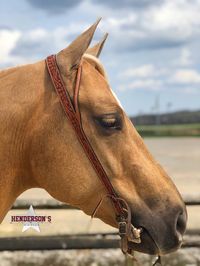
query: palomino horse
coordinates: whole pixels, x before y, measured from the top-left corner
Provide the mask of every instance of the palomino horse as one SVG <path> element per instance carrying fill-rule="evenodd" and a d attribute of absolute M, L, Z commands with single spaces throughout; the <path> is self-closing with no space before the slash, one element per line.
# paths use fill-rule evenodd
<path fill-rule="evenodd" d="M 80 82 L 79 105 L 81 116 L 81 122 L 86 135 L 107 174 L 112 185 L 118 196 L 128 202 L 132 215 L 132 223 L 139 228 L 143 229 L 141 236 L 141 243 L 131 243 L 133 249 L 150 254 L 165 254 L 173 251 L 180 247 L 187 220 L 186 209 L 183 201 L 175 186 L 165 171 L 154 159 L 147 149 L 142 139 L 138 134 L 109 86 L 103 66 L 97 58 L 102 49 L 105 39 L 92 48 L 88 48 L 98 23 L 97 22 L 81 35 L 66 48 L 56 55 L 57 65 L 65 85 L 72 99 L 78 67 L 81 61 L 82 69 L 82 74 Z M 52 83 L 44 60 L 36 63 L 0 71 L 0 137 L 0 220 L 1 222 L 17 197 L 25 190 L 36 187 L 45 189 L 56 199 L 79 208 L 90 216 L 100 201 L 108 193 L 98 178 L 92 166 L 79 142 L 69 121 L 66 117 Z M 96 217 L 116 228 L 115 213 L 110 199 L 106 198 L 96 212 Z"/>

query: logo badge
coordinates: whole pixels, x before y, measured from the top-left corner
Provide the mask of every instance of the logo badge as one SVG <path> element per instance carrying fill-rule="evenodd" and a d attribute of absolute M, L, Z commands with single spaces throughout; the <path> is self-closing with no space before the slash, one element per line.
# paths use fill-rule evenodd
<path fill-rule="evenodd" d="M 38 232 L 40 232 L 40 228 L 39 223 L 44 223 L 46 222 L 51 223 L 51 216 L 46 216 L 36 215 L 32 205 L 30 205 L 30 207 L 26 214 L 26 215 L 21 216 L 19 215 L 15 216 L 11 216 L 11 223 L 22 223 L 23 225 L 22 232 L 24 232 L 31 228 Z"/>
<path fill-rule="evenodd" d="M 26 221 L 28 222 L 24 222 L 23 225 L 24 225 L 22 229 L 22 232 L 24 232 L 31 228 L 33 228 L 35 231 L 40 232 L 40 230 L 39 223 L 36 221 Z M 36 215 L 32 205 L 31 205 L 28 211 L 27 212 L 26 216 L 29 217 L 36 217 Z M 35 218 L 31 219 L 34 220 L 34 219 Z"/>

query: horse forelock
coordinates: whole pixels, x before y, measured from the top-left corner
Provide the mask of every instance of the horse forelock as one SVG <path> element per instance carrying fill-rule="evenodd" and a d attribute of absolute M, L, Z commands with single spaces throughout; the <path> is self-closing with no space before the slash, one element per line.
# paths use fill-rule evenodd
<path fill-rule="evenodd" d="M 83 57 L 87 61 L 95 66 L 95 67 L 106 80 L 108 80 L 108 78 L 104 68 L 103 65 L 98 58 L 92 55 L 85 53 Z"/>
<path fill-rule="evenodd" d="M 95 65 L 95 67 L 106 80 L 107 81 L 108 81 L 108 77 L 103 66 L 103 65 L 98 58 L 92 55 L 85 53 L 87 54 L 84 54 L 83 58 L 90 63 L 94 65 Z M 121 108 L 124 109 L 121 103 L 116 94 L 111 88 L 109 85 L 109 87 L 111 92 Z"/>

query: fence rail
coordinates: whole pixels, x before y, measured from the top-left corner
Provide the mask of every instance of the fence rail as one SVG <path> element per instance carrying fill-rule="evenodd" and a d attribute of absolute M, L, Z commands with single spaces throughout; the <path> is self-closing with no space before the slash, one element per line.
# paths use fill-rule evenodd
<path fill-rule="evenodd" d="M 0 251 L 9 250 L 9 251 L 24 250 L 42 250 L 81 249 L 100 249 L 119 248 L 119 238 L 117 233 L 99 233 L 95 234 L 82 234 L 53 236 L 43 236 L 11 237 L 0 237 Z M 32 205 L 37 209 L 77 209 L 73 207 L 65 204 L 64 204 L 52 199 L 44 200 L 33 200 L 29 201 L 20 199 L 15 202 L 12 209 L 28 209 Z M 193 230 L 188 230 L 186 233 L 186 239 L 181 248 L 187 248 L 196 247 L 200 248 L 200 229 Z M 200 195 L 197 197 L 185 196 L 184 200 L 187 206 L 195 206 L 200 205 Z"/>
<path fill-rule="evenodd" d="M 33 205 L 35 209 L 78 209 L 74 207 L 60 202 L 53 199 L 37 200 L 31 200 L 17 199 L 12 208 L 13 209 L 27 209 L 31 206 L 29 205 Z M 196 196 L 186 196 L 188 195 L 184 196 L 184 200 L 187 206 L 196 206 L 200 205 L 200 195 Z"/>
<path fill-rule="evenodd" d="M 115 234 L 110 233 L 106 234 L 102 234 L 69 235 L 53 236 L 38 236 L 16 237 L 6 237 L 0 238 L 0 251 L 3 251 L 7 250 L 11 251 L 22 250 L 42 250 L 75 249 L 102 249 L 119 248 L 120 244 L 119 241 L 119 237 Z M 187 240 L 183 243 L 182 248 L 189 248 L 196 247 L 200 248 L 200 240 L 197 236 L 198 239 Z M 189 239 L 189 235 L 188 238 Z"/>

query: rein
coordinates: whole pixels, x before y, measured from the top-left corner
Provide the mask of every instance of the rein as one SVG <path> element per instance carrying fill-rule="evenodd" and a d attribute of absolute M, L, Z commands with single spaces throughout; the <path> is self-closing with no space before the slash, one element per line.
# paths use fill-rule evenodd
<path fill-rule="evenodd" d="M 82 64 L 79 65 L 76 78 L 76 82 L 74 90 L 73 100 L 71 99 L 66 87 L 62 78 L 57 64 L 55 55 L 47 56 L 46 62 L 47 68 L 52 81 L 54 87 L 59 98 L 64 112 L 71 124 L 81 145 L 93 168 L 99 178 L 107 190 L 108 194 L 100 200 L 92 215 L 94 217 L 95 214 L 105 198 L 106 197 L 110 198 L 116 213 L 116 222 L 118 223 L 119 233 L 121 240 L 121 249 L 124 254 L 132 255 L 133 250 L 129 247 L 128 242 L 141 243 L 141 239 L 140 237 L 142 230 L 141 228 L 138 229 L 131 224 L 131 212 L 130 208 L 125 200 L 121 198 L 119 198 L 113 187 L 109 178 L 96 154 L 91 145 L 86 135 L 82 126 L 81 119 L 81 114 L 79 108 L 78 100 L 80 85 L 82 69 Z"/>

